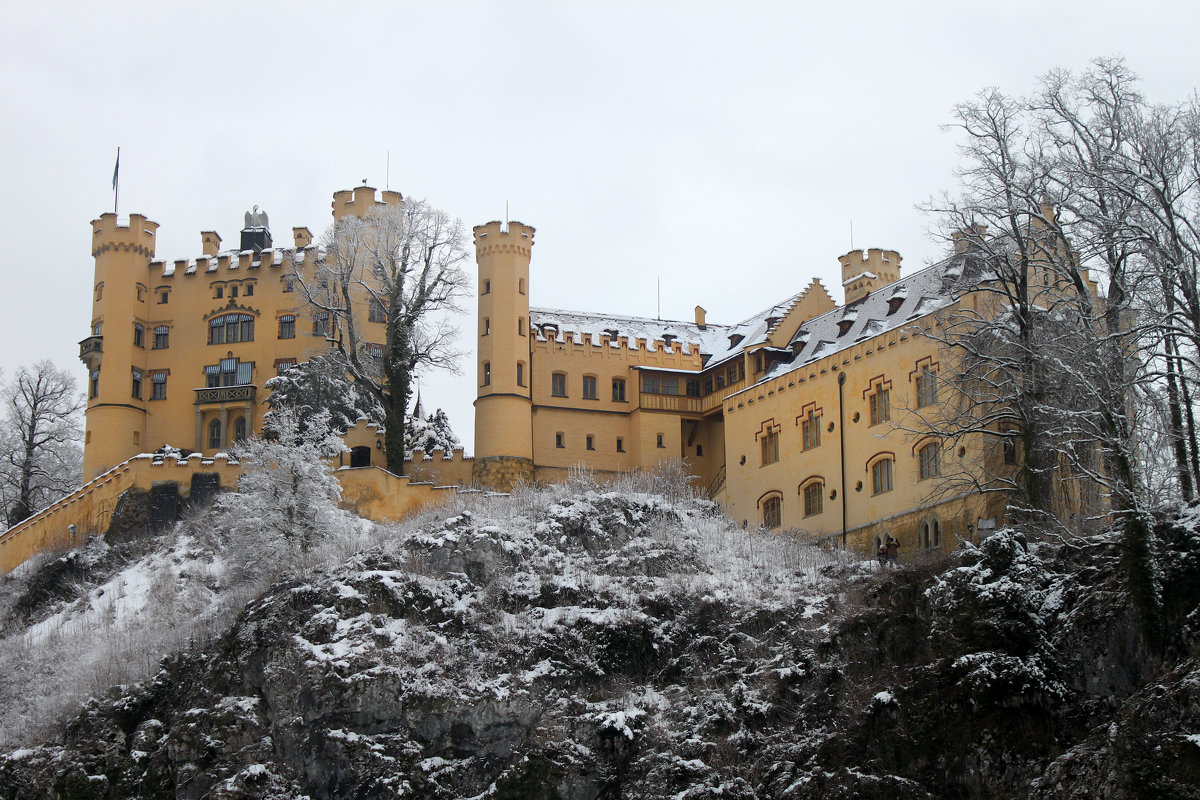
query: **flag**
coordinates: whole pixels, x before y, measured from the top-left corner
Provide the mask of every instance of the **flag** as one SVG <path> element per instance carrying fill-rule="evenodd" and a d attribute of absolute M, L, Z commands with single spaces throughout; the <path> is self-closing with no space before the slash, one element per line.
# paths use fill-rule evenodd
<path fill-rule="evenodd" d="M 119 162 L 119 148 L 118 146 L 116 161 L 114 168 L 113 176 L 112 181 L 112 186 L 115 192 L 118 184 Z"/>

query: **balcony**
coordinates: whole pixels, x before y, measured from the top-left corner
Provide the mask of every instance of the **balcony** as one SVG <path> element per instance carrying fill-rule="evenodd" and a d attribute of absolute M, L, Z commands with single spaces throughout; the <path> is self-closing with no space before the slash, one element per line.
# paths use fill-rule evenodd
<path fill-rule="evenodd" d="M 234 386 L 203 388 L 194 389 L 196 395 L 195 405 L 232 402 L 254 402 L 256 394 L 256 385 L 238 385 Z"/>
<path fill-rule="evenodd" d="M 79 358 L 85 364 L 91 367 L 93 362 L 99 361 L 102 351 L 102 343 L 103 337 L 99 335 L 94 335 L 86 338 L 79 342 Z"/>
<path fill-rule="evenodd" d="M 695 414 L 704 415 L 721 410 L 723 398 L 746 387 L 746 381 L 743 380 L 720 389 L 710 394 L 700 397 L 681 395 L 670 395 L 643 393 L 640 396 L 640 408 L 647 410 L 664 411 L 685 414 Z"/>

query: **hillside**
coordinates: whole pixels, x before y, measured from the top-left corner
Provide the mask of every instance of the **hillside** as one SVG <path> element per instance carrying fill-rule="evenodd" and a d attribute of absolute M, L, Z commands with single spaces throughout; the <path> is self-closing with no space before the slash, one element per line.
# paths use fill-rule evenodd
<path fill-rule="evenodd" d="M 345 516 L 319 547 L 289 559 L 224 541 L 208 511 L 159 540 L 104 548 L 29 568 L 0 586 L 10 621 L 0 657 L 6 755 L 0 757 L 0 799 L 22 798 L 684 798 L 1200 797 L 1200 543 L 1194 510 L 1159 522 L 1172 636 L 1165 659 L 1147 654 L 1122 593 L 1113 538 L 1036 544 L 1005 530 L 952 557 L 930 556 L 886 572 L 777 536 L 740 531 L 712 505 L 661 485 L 623 485 L 610 492 L 580 482 L 505 496 L 469 496 L 400 526 L 373 526 Z M 117 684 L 72 712 L 71 701 L 109 683 Z"/>

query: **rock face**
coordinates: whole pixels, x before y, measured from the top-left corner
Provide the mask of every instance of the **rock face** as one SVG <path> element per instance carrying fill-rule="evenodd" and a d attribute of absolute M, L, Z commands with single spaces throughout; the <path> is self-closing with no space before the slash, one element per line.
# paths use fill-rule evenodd
<path fill-rule="evenodd" d="M 1116 543 L 1102 537 L 1068 549 L 1034 548 L 1017 534 L 998 533 L 958 560 L 936 559 L 880 573 L 782 539 L 736 531 L 709 504 L 595 493 L 567 498 L 560 490 L 478 501 L 471 509 L 392 535 L 343 563 L 277 585 L 253 602 L 215 646 L 171 657 L 153 679 L 90 702 L 53 743 L 0 756 L 0 798 L 559 798 L 921 798 L 1196 797 L 1200 771 L 1200 671 L 1197 662 L 1198 537 L 1180 520 L 1163 522 L 1164 592 L 1173 633 L 1168 656 L 1149 657 L 1120 588 Z"/>

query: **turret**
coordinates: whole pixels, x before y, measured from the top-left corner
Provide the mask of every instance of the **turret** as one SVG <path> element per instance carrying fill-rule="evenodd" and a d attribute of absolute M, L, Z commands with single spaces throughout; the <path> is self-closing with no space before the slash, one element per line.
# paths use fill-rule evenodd
<path fill-rule="evenodd" d="M 365 216 L 373 206 L 380 204 L 399 206 L 403 204 L 403 198 L 400 192 L 385 190 L 381 193 L 381 199 L 377 199 L 375 188 L 363 184 L 351 190 L 341 190 L 334 193 L 332 204 L 332 212 L 335 223 L 344 216 Z"/>
<path fill-rule="evenodd" d="M 533 479 L 533 463 L 528 286 L 530 261 L 535 229 L 518 222 L 508 223 L 492 222 L 474 228 L 478 274 L 478 330 L 477 399 L 475 403 L 475 479 L 477 483 L 507 490 L 516 482 Z"/>
<path fill-rule="evenodd" d="M 84 462 L 84 479 L 89 479 L 141 451 L 145 444 L 145 401 L 150 388 L 145 368 L 148 331 L 148 310 L 150 301 L 149 266 L 154 256 L 157 224 L 138 214 L 131 214 L 127 225 L 120 225 L 115 214 L 107 213 L 93 221 L 92 255 L 95 259 L 92 320 L 90 335 L 80 342 L 80 357 L 89 370 Z"/>
<path fill-rule="evenodd" d="M 853 250 L 839 258 L 841 265 L 843 287 L 845 294 L 845 304 L 850 304 L 864 298 L 873 290 L 899 280 L 901 256 L 898 252 L 876 248 L 872 248 L 866 251 Z"/>

